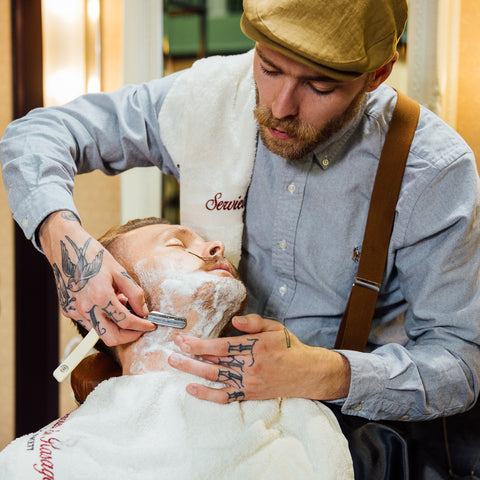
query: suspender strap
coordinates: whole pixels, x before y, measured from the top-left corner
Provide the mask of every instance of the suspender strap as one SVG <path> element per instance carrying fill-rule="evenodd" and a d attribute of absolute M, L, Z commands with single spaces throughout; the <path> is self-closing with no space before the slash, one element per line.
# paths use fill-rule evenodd
<path fill-rule="evenodd" d="M 404 171 L 410 148 L 417 125 L 420 107 L 417 102 L 398 92 L 398 98 L 386 137 L 378 167 L 368 213 L 357 276 L 354 282 L 346 308 L 342 318 L 335 345 L 335 349 L 344 349 L 364 351 L 367 341 L 384 272 L 397 203 Z"/>

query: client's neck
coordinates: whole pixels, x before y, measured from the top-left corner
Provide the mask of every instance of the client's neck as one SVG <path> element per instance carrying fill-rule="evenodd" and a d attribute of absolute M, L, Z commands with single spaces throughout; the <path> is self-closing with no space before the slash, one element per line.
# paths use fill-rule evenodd
<path fill-rule="evenodd" d="M 246 296 L 245 286 L 238 280 L 231 278 L 215 277 L 202 272 L 194 274 L 183 274 L 175 273 L 162 280 L 149 284 L 145 281 L 141 283 L 145 291 L 150 293 L 150 306 L 152 310 L 184 317 L 187 321 L 187 327 L 182 330 L 160 326 L 153 332 L 146 333 L 138 340 L 126 346 L 117 347 L 117 353 L 122 365 L 123 374 L 137 374 L 170 369 L 167 360 L 170 353 L 178 350 L 173 341 L 176 335 L 180 333 L 193 335 L 202 338 L 218 337 L 226 324 L 241 308 Z"/>
<path fill-rule="evenodd" d="M 218 336 L 223 328 L 230 318 L 231 312 L 225 319 L 224 315 L 228 312 L 205 311 L 201 313 L 195 310 L 181 312 L 176 314 L 186 318 L 187 324 L 184 329 L 180 329 L 169 327 L 158 326 L 155 331 L 146 333 L 138 340 L 129 344 L 117 347 L 117 355 L 122 366 L 122 375 L 133 375 L 166 370 L 171 368 L 168 364 L 167 360 L 169 355 L 174 351 L 181 352 L 174 343 L 174 339 L 179 333 L 189 335 L 193 335 L 202 338 L 213 338 Z"/>

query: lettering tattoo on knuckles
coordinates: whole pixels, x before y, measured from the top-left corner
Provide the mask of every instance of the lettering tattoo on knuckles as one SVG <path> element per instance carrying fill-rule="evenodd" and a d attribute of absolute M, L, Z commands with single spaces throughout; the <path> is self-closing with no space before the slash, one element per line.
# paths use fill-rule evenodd
<path fill-rule="evenodd" d="M 91 323 L 92 323 L 92 327 L 96 330 L 98 335 L 101 336 L 106 333 L 106 329 L 103 327 L 101 327 L 100 322 L 97 318 L 95 314 L 95 309 L 99 307 L 95 304 L 91 309 L 91 310 L 87 312 L 89 314 Z"/>
<path fill-rule="evenodd" d="M 236 373 L 232 371 L 228 370 L 220 370 L 219 368 L 218 372 L 217 381 L 225 383 L 226 382 L 231 382 L 235 384 L 238 388 L 244 388 L 243 381 L 243 377 L 240 373 Z"/>
<path fill-rule="evenodd" d="M 235 356 L 228 356 L 229 360 L 223 360 L 219 358 L 217 364 L 218 362 L 218 365 L 226 366 L 232 368 L 236 368 L 240 369 L 240 371 L 244 372 L 243 368 L 245 364 L 245 361 L 241 360 L 243 361 L 238 360 Z"/>
<path fill-rule="evenodd" d="M 232 392 L 227 392 L 227 403 L 230 403 L 236 401 L 241 401 L 245 400 L 245 396 L 244 392 L 239 391 L 236 391 Z"/>
<path fill-rule="evenodd" d="M 87 312 L 90 318 L 91 323 L 93 328 L 97 331 L 98 335 L 101 336 L 106 333 L 106 328 L 101 326 L 101 319 L 99 320 L 95 312 L 96 309 L 99 309 L 106 314 L 106 317 L 117 324 L 126 318 L 126 314 L 123 312 L 118 312 L 110 300 L 107 306 L 102 308 L 98 305 L 93 305 L 91 309 Z"/>
<path fill-rule="evenodd" d="M 229 353 L 233 352 L 237 352 L 241 353 L 245 352 L 249 352 L 251 356 L 251 363 L 247 366 L 249 367 L 253 366 L 255 362 L 253 351 L 253 348 L 258 339 L 247 339 L 247 340 L 252 343 L 243 344 L 245 343 L 236 344 L 232 344 L 228 342 L 229 345 L 228 350 Z"/>
<path fill-rule="evenodd" d="M 136 286 L 138 286 L 137 282 L 127 273 L 129 272 L 123 271 L 121 272 L 120 272 L 122 276 L 128 279 Z"/>
<path fill-rule="evenodd" d="M 126 318 L 126 314 L 123 312 L 118 312 L 114 306 L 113 305 L 111 301 L 110 300 L 106 307 L 102 308 L 102 311 L 106 313 L 108 317 L 116 323 L 118 324 Z"/>

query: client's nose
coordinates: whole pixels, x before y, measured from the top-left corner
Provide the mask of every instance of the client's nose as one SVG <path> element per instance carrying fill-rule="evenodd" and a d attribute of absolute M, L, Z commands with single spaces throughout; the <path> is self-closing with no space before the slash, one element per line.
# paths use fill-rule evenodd
<path fill-rule="evenodd" d="M 225 246 L 222 241 L 214 241 L 212 242 L 207 242 L 204 244 L 203 251 L 202 255 L 205 257 L 224 256 Z"/>

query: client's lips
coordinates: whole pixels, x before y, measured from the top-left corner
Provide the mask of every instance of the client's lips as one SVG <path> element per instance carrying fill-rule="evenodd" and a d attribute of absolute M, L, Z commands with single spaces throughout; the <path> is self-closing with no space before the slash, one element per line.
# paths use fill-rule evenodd
<path fill-rule="evenodd" d="M 230 275 L 231 276 L 233 276 L 230 266 L 228 262 L 221 261 L 209 266 L 208 265 L 207 271 L 209 272 L 216 273 L 222 275 L 222 271 Z"/>
<path fill-rule="evenodd" d="M 289 136 L 285 131 L 275 128 L 272 127 L 268 128 L 269 133 L 274 137 L 281 140 L 292 140 L 294 137 Z"/>

